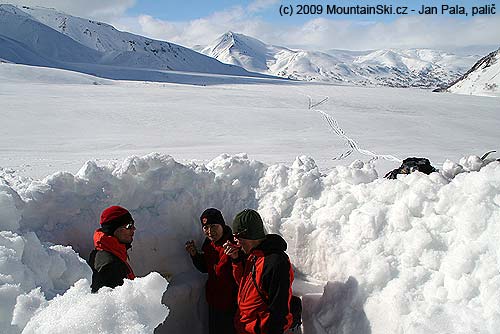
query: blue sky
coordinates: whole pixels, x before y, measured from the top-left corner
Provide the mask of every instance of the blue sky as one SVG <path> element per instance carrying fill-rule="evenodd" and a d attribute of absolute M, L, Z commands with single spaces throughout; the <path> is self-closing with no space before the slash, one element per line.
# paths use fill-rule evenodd
<path fill-rule="evenodd" d="M 153 15 L 160 19 L 174 21 L 182 21 L 195 19 L 209 15 L 214 12 L 221 11 L 227 8 L 237 5 L 247 5 L 248 1 L 233 1 L 229 0 L 207 1 L 195 0 L 174 1 L 142 0 L 138 0 L 127 12 L 131 15 L 137 15 L 146 14 Z"/>
<path fill-rule="evenodd" d="M 263 9 L 253 14 L 274 23 L 279 24 L 304 22 L 313 18 L 326 17 L 335 20 L 347 19 L 351 20 L 390 21 L 396 19 L 399 15 L 372 15 L 366 16 L 344 15 L 337 16 L 324 13 L 321 15 L 292 15 L 292 17 L 282 17 L 278 14 L 280 5 L 293 5 L 296 9 L 299 4 L 312 5 L 321 5 L 326 13 L 326 6 L 336 4 L 340 6 L 365 5 L 383 5 L 404 6 L 418 10 L 422 5 L 431 6 L 440 6 L 447 3 L 442 1 L 424 1 L 418 2 L 414 1 L 388 0 L 384 1 L 376 0 L 360 0 L 359 2 L 349 1 L 276 1 L 261 1 Z M 183 21 L 196 19 L 237 6 L 246 7 L 257 1 L 234 1 L 224 0 L 212 1 L 188 0 L 180 2 L 172 1 L 138 0 L 133 7 L 128 9 L 129 15 L 139 15 L 144 14 L 153 15 L 160 19 L 172 21 Z M 491 4 L 491 1 L 462 1 L 452 1 L 448 4 L 464 6 L 468 8 L 485 4 Z M 471 19 L 473 16 L 460 16 L 456 18 L 466 19 Z"/>
<path fill-rule="evenodd" d="M 500 43 L 500 15 L 489 15 L 472 17 L 470 11 L 471 7 L 492 2 L 479 0 L 453 1 L 453 4 L 465 7 L 470 15 L 412 15 L 411 9 L 418 11 L 422 5 L 441 7 L 441 1 L 368 0 L 352 1 L 280 1 L 274 0 L 222 1 L 199 1 L 187 0 L 182 2 L 139 0 L 127 10 L 126 15 L 140 18 L 142 32 L 156 38 L 167 36 L 173 41 L 187 46 L 204 43 L 229 30 L 246 34 L 262 40 L 268 43 L 292 47 L 323 50 L 334 48 L 357 50 L 365 49 L 397 47 L 401 48 L 422 47 L 450 49 L 474 45 L 487 45 L 486 49 Z M 321 5 L 325 13 L 327 5 L 337 4 L 341 6 L 364 5 L 378 5 L 407 6 L 409 15 L 319 15 L 303 15 L 279 16 L 279 8 L 281 4 L 293 5 L 296 11 L 298 4 Z"/>
<path fill-rule="evenodd" d="M 500 14 L 475 16 L 451 15 L 350 15 L 294 15 L 290 17 L 280 17 L 279 12 L 280 4 L 293 4 L 295 9 L 298 4 L 332 5 L 383 4 L 397 6 L 408 6 L 418 11 L 422 4 L 430 6 L 440 6 L 442 2 L 434 1 L 397 0 L 321 1 L 306 0 L 300 1 L 258 0 L 235 1 L 231 0 L 186 0 L 182 1 L 162 0 L 9 0 L 12 4 L 52 7 L 72 15 L 99 20 L 113 25 L 118 29 L 157 39 L 164 40 L 189 47 L 211 43 L 220 36 L 230 30 L 256 38 L 266 43 L 288 47 L 322 51 L 332 49 L 364 50 L 390 48 L 428 48 L 450 50 L 478 46 L 487 50 L 500 47 Z M 496 0 L 457 0 L 449 3 L 463 5 L 470 11 L 470 6 L 495 3 Z M 497 9 L 500 12 L 500 2 Z"/>

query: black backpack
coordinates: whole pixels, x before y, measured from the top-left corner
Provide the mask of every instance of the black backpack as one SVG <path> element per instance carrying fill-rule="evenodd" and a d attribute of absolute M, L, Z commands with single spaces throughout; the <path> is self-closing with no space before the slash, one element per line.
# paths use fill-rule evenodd
<path fill-rule="evenodd" d="M 290 329 L 294 329 L 298 327 L 302 324 L 302 302 L 300 297 L 293 295 L 292 295 L 290 303 L 290 311 L 292 315 L 292 324 Z"/>
<path fill-rule="evenodd" d="M 409 157 L 409 158 L 404 159 L 400 167 L 391 171 L 387 173 L 384 177 L 390 179 L 396 179 L 398 174 L 409 174 L 415 171 L 419 171 L 423 173 L 428 174 L 437 171 L 430 163 L 430 161 L 426 158 Z"/>

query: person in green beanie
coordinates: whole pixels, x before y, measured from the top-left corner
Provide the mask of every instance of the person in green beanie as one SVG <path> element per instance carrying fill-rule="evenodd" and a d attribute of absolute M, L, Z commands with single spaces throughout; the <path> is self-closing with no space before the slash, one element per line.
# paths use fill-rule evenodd
<path fill-rule="evenodd" d="M 289 258 L 285 251 L 287 247 L 286 241 L 280 236 L 275 234 L 266 234 L 261 216 L 256 210 L 246 209 L 236 215 L 233 221 L 233 230 L 236 243 L 228 242 L 224 243 L 225 253 L 232 259 L 233 275 L 238 285 L 238 292 L 237 301 L 238 307 L 235 317 L 235 327 L 238 334 L 284 334 L 292 325 L 292 316 L 289 305 L 292 295 L 292 285 L 294 274 Z M 245 256 L 239 251 L 242 250 Z"/>

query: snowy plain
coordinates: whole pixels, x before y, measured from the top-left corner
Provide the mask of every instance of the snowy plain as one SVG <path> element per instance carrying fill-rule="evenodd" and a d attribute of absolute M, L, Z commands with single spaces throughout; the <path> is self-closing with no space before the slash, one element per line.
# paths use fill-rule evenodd
<path fill-rule="evenodd" d="M 3 333 L 87 332 L 92 333 L 148 333 L 168 316 L 158 333 L 204 333 L 203 276 L 195 272 L 182 246 L 190 238 L 203 241 L 197 217 L 204 208 L 214 206 L 222 210 L 227 221 L 246 206 L 261 211 L 268 231 L 284 235 L 298 277 L 295 292 L 304 298 L 304 333 L 495 333 L 500 325 L 500 225 L 500 162 L 485 163 L 474 157 L 498 146 L 500 122 L 498 98 L 438 94 L 416 89 L 365 88 L 214 76 L 196 76 L 200 85 L 111 81 L 66 71 L 0 63 L 0 110 L 2 115 L 0 158 L 0 328 Z M 128 283 L 121 288 L 89 295 L 89 270 L 81 258 L 87 258 L 101 209 L 117 203 L 130 209 L 139 227 L 130 257 L 137 275 L 146 277 Z M 355 153 L 345 160 L 331 160 L 346 150 L 344 141 L 334 135 L 316 110 L 308 110 L 308 95 L 315 101 L 330 98 L 318 108 L 334 117 L 347 135 L 368 151 L 400 157 L 425 156 L 443 172 L 426 175 L 417 173 L 392 180 L 380 178 L 399 163 L 379 160 L 367 164 L 369 157 Z M 86 316 L 70 310 L 74 308 L 91 315 L 101 293 L 113 318 Z M 152 271 L 160 272 L 168 282 Z"/>
<path fill-rule="evenodd" d="M 198 86 L 161 83 L 113 81 L 68 71 L 0 63 L 0 107 L 3 113 L 1 150 L 2 154 L 2 167 L 15 169 L 19 173 L 31 176 L 42 177 L 60 170 L 75 172 L 88 160 L 122 160 L 131 154 L 140 155 L 156 152 L 169 154 L 181 161 L 195 159 L 206 162 L 223 153 L 232 154 L 246 152 L 254 159 L 270 163 L 292 163 L 297 155 L 311 155 L 322 169 L 328 170 L 338 162 L 331 160 L 345 151 L 344 141 L 333 134 L 318 112 L 308 109 L 308 95 L 316 102 L 328 97 L 328 101 L 317 108 L 335 117 L 346 134 L 358 142 L 359 146 L 379 154 L 391 154 L 402 159 L 408 156 L 425 156 L 438 165 L 448 159 L 456 161 L 465 154 L 479 155 L 498 146 L 499 99 L 449 94 L 438 94 L 418 89 L 364 88 L 253 78 L 180 74 L 198 82 Z M 397 164 L 377 161 L 380 172 L 395 168 Z M 365 158 L 356 154 L 354 158 Z"/>

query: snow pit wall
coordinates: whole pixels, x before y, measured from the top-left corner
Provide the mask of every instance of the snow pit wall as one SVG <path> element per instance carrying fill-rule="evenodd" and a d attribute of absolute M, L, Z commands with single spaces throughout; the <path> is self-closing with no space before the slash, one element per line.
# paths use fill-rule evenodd
<path fill-rule="evenodd" d="M 268 232 L 281 234 L 288 243 L 288 251 L 299 279 L 316 283 L 296 285 L 296 293 L 304 297 L 304 333 L 494 333 L 500 324 L 500 246 L 500 162 L 486 164 L 473 157 L 464 158 L 458 163 L 446 162 L 441 172 L 428 175 L 416 173 L 393 180 L 379 179 L 374 166 L 357 161 L 349 166 L 338 166 L 327 174 L 321 173 L 312 158 L 298 157 L 292 166 L 278 165 L 267 166 L 244 155 L 221 155 L 206 165 L 177 163 L 171 156 L 151 154 L 143 157 L 130 157 L 120 165 L 101 166 L 89 161 L 76 175 L 60 172 L 39 181 L 18 178 L 0 169 L 0 266 L 1 332 L 10 333 L 37 331 L 50 316 L 36 317 L 53 304 L 53 312 L 62 313 L 58 299 L 72 293 L 86 300 L 90 273 L 85 264 L 68 246 L 86 259 L 92 247 L 92 233 L 98 226 L 100 212 L 107 206 L 117 204 L 129 208 L 136 222 L 137 230 L 130 256 L 135 273 L 142 277 L 155 270 L 170 279 L 170 285 L 163 297 L 171 312 L 166 322 L 158 328 L 157 333 L 181 333 L 188 327 L 192 333 L 205 333 L 206 306 L 203 299 L 203 275 L 196 273 L 184 249 L 184 241 L 194 238 L 199 246 L 203 240 L 198 217 L 206 207 L 220 208 L 229 224 L 236 213 L 247 207 L 256 208 L 263 216 Z M 147 333 L 164 320 L 137 317 L 129 326 Z M 165 291 L 165 287 L 127 286 L 123 288 L 147 294 L 154 290 L 159 296 Z M 152 302 L 156 315 L 168 314 L 159 301 Z M 118 320 L 109 332 L 125 330 Z M 42 272 L 34 263 L 51 263 Z M 23 251 L 28 245 L 36 256 Z M 153 280 L 165 281 L 158 275 Z"/>

